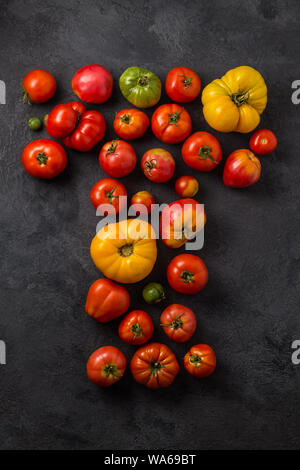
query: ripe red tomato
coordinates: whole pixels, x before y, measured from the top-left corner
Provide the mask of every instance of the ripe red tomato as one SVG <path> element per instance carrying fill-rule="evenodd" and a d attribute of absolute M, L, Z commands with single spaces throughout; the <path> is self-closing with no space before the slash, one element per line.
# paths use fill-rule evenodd
<path fill-rule="evenodd" d="M 196 294 L 204 288 L 208 280 L 208 272 L 205 263 L 198 256 L 190 254 L 180 254 L 172 259 L 167 269 L 167 275 L 168 281 L 171 287 L 178 292 L 186 294 Z"/>
<path fill-rule="evenodd" d="M 26 104 L 30 101 L 33 103 L 44 103 L 48 101 L 52 98 L 55 93 L 56 89 L 56 80 L 52 74 L 44 70 L 37 69 L 30 72 L 26 75 L 23 81 L 23 100 Z"/>
<path fill-rule="evenodd" d="M 111 97 L 113 86 L 113 78 L 109 71 L 102 66 L 96 64 L 92 64 L 83 67 L 76 72 L 72 80 L 72 87 L 75 94 L 83 101 L 91 103 L 100 104 L 105 102 Z"/>
<path fill-rule="evenodd" d="M 113 125 L 114 129 L 118 136 L 124 139 L 129 140 L 133 140 L 143 136 L 147 129 L 149 125 L 149 119 L 146 113 L 143 112 L 134 108 L 132 109 L 125 109 L 118 112 L 115 117 Z"/>
<path fill-rule="evenodd" d="M 140 191 L 133 195 L 131 199 L 131 204 L 133 209 L 141 214 L 144 214 L 151 213 L 152 207 L 152 205 L 156 203 L 154 196 L 150 193 L 148 191 L 144 190 L 145 191 Z"/>
<path fill-rule="evenodd" d="M 271 153 L 276 149 L 278 142 L 276 137 L 274 133 L 267 129 L 259 129 L 251 136 L 250 141 L 250 147 L 252 151 L 259 155 L 265 155 Z"/>
<path fill-rule="evenodd" d="M 87 363 L 87 374 L 89 379 L 98 386 L 108 387 L 119 381 L 125 373 L 127 361 L 123 353 L 115 347 L 111 346 L 104 346 L 93 352 Z"/>
<path fill-rule="evenodd" d="M 150 343 L 138 349 L 135 353 L 131 361 L 131 369 L 134 379 L 138 382 L 145 385 L 147 387 L 153 389 L 157 389 L 161 387 L 167 387 L 171 385 L 179 371 L 179 365 L 173 352 L 166 345 L 158 343 Z"/>
<path fill-rule="evenodd" d="M 223 175 L 223 180 L 225 185 L 230 187 L 237 188 L 241 188 L 246 187 L 252 185 L 258 181 L 260 177 L 261 173 L 261 165 L 259 160 L 250 150 L 246 149 L 239 149 L 230 154 L 225 163 Z"/>
<path fill-rule="evenodd" d="M 140 345 L 145 343 L 149 341 L 152 336 L 154 327 L 151 317 L 145 312 L 141 310 L 135 310 L 130 312 L 124 317 L 119 326 L 119 330 L 118 330 L 120 338 L 125 342 L 132 345 Z"/>
<path fill-rule="evenodd" d="M 122 177 L 127 175 L 132 172 L 135 167 L 137 159 L 136 154 L 132 146 L 128 143 L 122 140 L 112 140 L 114 141 L 107 142 L 102 148 L 99 155 L 99 162 L 104 172 L 113 177 Z"/>
<path fill-rule="evenodd" d="M 175 185 L 175 189 L 178 194 L 182 197 L 193 197 L 197 194 L 199 189 L 199 185 L 197 179 L 191 176 L 185 175 L 186 176 L 182 176 L 176 180 Z"/>
<path fill-rule="evenodd" d="M 222 158 L 222 151 L 221 146 L 218 140 L 211 134 L 207 132 L 201 131 L 193 134 L 185 141 L 182 147 L 182 155 L 183 159 L 188 166 L 194 169 L 207 172 L 213 170 L 220 162 Z"/>
<path fill-rule="evenodd" d="M 125 186 L 121 183 L 114 179 L 110 178 L 106 178 L 97 182 L 93 187 L 90 194 L 90 198 L 93 205 L 97 210 L 99 205 L 106 204 L 111 206 L 111 210 L 108 208 L 106 213 L 114 213 L 116 214 L 122 211 L 126 204 L 126 200 L 120 199 L 120 196 L 127 196 L 127 192 Z"/>
<path fill-rule="evenodd" d="M 102 278 L 97 280 L 90 286 L 87 297 L 85 308 L 87 314 L 102 323 L 106 323 L 123 314 L 128 310 L 130 302 L 130 296 L 128 291 L 125 287 L 121 286 L 106 278 Z"/>
<path fill-rule="evenodd" d="M 175 161 L 172 155 L 168 151 L 163 149 L 156 148 L 147 151 L 144 154 L 141 161 L 141 167 L 146 177 L 150 180 L 154 182 L 160 183 L 165 182 L 172 178 L 175 170 Z"/>
<path fill-rule="evenodd" d="M 192 122 L 189 114 L 183 107 L 176 104 L 166 104 L 158 107 L 152 116 L 151 124 L 154 135 L 159 139 L 166 143 L 173 144 L 183 141 L 190 134 L 192 126 Z"/>
<path fill-rule="evenodd" d="M 168 337 L 173 340 L 177 342 L 182 343 L 188 341 L 193 335 L 196 329 L 197 322 L 196 317 L 193 311 L 187 307 L 179 304 L 170 304 L 163 312 L 160 318 L 160 323 Z"/>
<path fill-rule="evenodd" d="M 68 147 L 82 152 L 87 152 L 94 148 L 96 144 L 102 140 L 105 134 L 106 126 L 105 120 L 103 116 L 100 112 L 91 110 L 92 111 L 87 111 L 80 115 L 77 125 L 73 132 L 70 135 L 63 139 L 63 143 Z"/>
<path fill-rule="evenodd" d="M 54 107 L 50 113 L 45 118 L 46 129 L 49 135 L 54 138 L 58 139 L 62 139 L 66 137 L 71 134 L 74 130 L 77 124 L 80 114 L 85 112 L 86 110 L 83 104 L 75 102 L 71 103 L 60 104 Z"/>
<path fill-rule="evenodd" d="M 184 365 L 186 369 L 189 373 L 195 377 L 199 378 L 203 378 L 207 377 L 213 373 L 215 369 L 216 365 L 216 357 L 214 352 L 212 348 L 205 344 L 199 344 L 191 347 L 187 353 L 184 358 Z"/>
<path fill-rule="evenodd" d="M 196 72 L 191 69 L 187 67 L 175 67 L 169 71 L 166 80 L 165 86 L 166 92 L 170 99 L 177 103 L 186 103 L 195 100 L 200 93 L 201 87 L 201 82 L 200 78 Z"/>
<path fill-rule="evenodd" d="M 24 149 L 22 155 L 22 163 L 27 173 L 34 177 L 48 179 L 53 178 L 59 174 L 65 169 L 67 162 L 67 156 L 63 147 L 58 143 L 49 139 L 38 139 L 28 144 Z"/>

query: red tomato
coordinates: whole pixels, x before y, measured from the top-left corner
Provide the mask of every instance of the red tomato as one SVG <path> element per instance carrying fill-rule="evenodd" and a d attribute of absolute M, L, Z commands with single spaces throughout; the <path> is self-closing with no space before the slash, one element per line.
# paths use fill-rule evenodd
<path fill-rule="evenodd" d="M 152 207 L 152 205 L 156 203 L 154 196 L 150 193 L 148 191 L 144 190 L 145 191 L 140 191 L 135 194 L 131 199 L 131 204 L 133 208 L 135 211 L 141 213 L 139 214 L 144 214 L 151 213 Z"/>
<path fill-rule="evenodd" d="M 102 278 L 97 280 L 90 286 L 85 307 L 86 313 L 101 323 L 106 323 L 123 314 L 128 310 L 130 302 L 130 296 L 128 291 L 125 287 L 121 286 L 106 278 Z"/>
<path fill-rule="evenodd" d="M 213 373 L 215 369 L 216 365 L 216 357 L 214 352 L 211 347 L 205 344 L 199 344 L 192 347 L 184 357 L 184 365 L 186 369 L 189 373 L 195 377 L 199 378 L 203 378 L 207 377 Z"/>
<path fill-rule="evenodd" d="M 53 75 L 47 71 L 38 69 L 30 72 L 26 75 L 23 81 L 23 100 L 26 104 L 30 101 L 33 103 L 44 103 L 48 101 L 52 98 L 55 93 L 56 89 L 56 81 Z"/>
<path fill-rule="evenodd" d="M 114 141 L 107 142 L 102 148 L 99 155 L 99 162 L 104 172 L 113 177 L 122 177 L 127 175 L 132 172 L 135 167 L 136 163 L 136 154 L 132 146 L 128 143 L 122 140 L 112 140 Z"/>
<path fill-rule="evenodd" d="M 125 186 L 121 183 L 114 179 L 110 178 L 106 178 L 97 182 L 93 187 L 90 194 L 90 198 L 93 205 L 97 210 L 99 205 L 106 204 L 111 205 L 114 209 L 110 212 L 109 208 L 106 213 L 114 213 L 116 214 L 122 211 L 126 204 L 126 201 L 118 198 L 121 196 L 127 196 L 127 192 Z"/>
<path fill-rule="evenodd" d="M 208 280 L 208 272 L 205 263 L 198 256 L 190 254 L 180 254 L 172 259 L 167 269 L 167 275 L 168 281 L 171 287 L 178 292 L 186 294 L 196 294 L 204 288 Z"/>
<path fill-rule="evenodd" d="M 160 318 L 160 323 L 168 337 L 173 340 L 177 342 L 182 343 L 188 341 L 193 335 L 196 329 L 197 322 L 196 317 L 193 311 L 187 307 L 179 304 L 172 304 L 165 309 L 162 314 Z"/>
<path fill-rule="evenodd" d="M 67 156 L 63 147 L 58 143 L 49 139 L 38 139 L 28 144 L 24 149 L 22 155 L 22 163 L 27 173 L 34 177 L 49 179 L 54 177 L 61 173 L 65 169 L 67 162 Z"/>
<path fill-rule="evenodd" d="M 63 142 L 67 147 L 83 152 L 87 152 L 91 150 L 96 144 L 102 140 L 105 134 L 106 126 L 105 120 L 103 116 L 100 112 L 96 111 L 87 111 L 80 115 L 77 126 L 72 133 L 72 134 L 64 138 Z"/>
<path fill-rule="evenodd" d="M 271 153 L 276 149 L 278 142 L 276 137 L 274 133 L 267 129 L 259 129 L 251 136 L 250 141 L 250 147 L 252 151 L 259 155 L 265 155 Z"/>
<path fill-rule="evenodd" d="M 109 71 L 100 65 L 92 64 L 83 67 L 76 72 L 72 80 L 72 87 L 75 94 L 83 101 L 91 103 L 100 104 L 105 102 L 111 97 L 113 86 L 113 78 Z"/>
<path fill-rule="evenodd" d="M 152 130 L 156 137 L 166 143 L 173 144 L 183 141 L 190 134 L 192 126 L 192 122 L 189 114 L 183 107 L 176 104 L 166 104 L 158 107 L 153 114 L 151 122 Z"/>
<path fill-rule="evenodd" d="M 179 365 L 173 352 L 166 345 L 158 343 L 150 343 L 138 349 L 135 353 L 131 361 L 131 370 L 135 380 L 149 388 L 156 389 L 163 387 L 167 387 L 171 385 L 179 371 Z"/>
<path fill-rule="evenodd" d="M 62 104 L 55 106 L 52 110 L 49 115 L 45 116 L 46 129 L 49 135 L 54 138 L 58 139 L 62 139 L 66 137 L 71 134 L 74 130 L 80 117 L 80 113 L 86 111 L 86 110 L 83 104 L 75 102 L 71 102 Z M 80 105 L 81 109 L 79 112 L 79 106 Z"/>
<path fill-rule="evenodd" d="M 252 185 L 258 181 L 260 177 L 261 173 L 261 165 L 259 160 L 250 150 L 246 149 L 239 149 L 230 154 L 225 163 L 223 175 L 223 180 L 225 185 L 231 187 L 235 188 L 239 188 L 246 187 Z"/>
<path fill-rule="evenodd" d="M 169 71 L 167 76 L 165 86 L 167 95 L 174 101 L 178 103 L 186 103 L 195 100 L 200 93 L 201 87 L 201 81 L 197 73 L 191 69 L 186 67 L 176 67 Z"/>
<path fill-rule="evenodd" d="M 149 125 L 149 119 L 146 113 L 143 112 L 134 108 L 132 109 L 125 109 L 117 113 L 113 125 L 114 129 L 118 136 L 124 139 L 129 140 L 133 140 L 143 136 L 147 129 Z"/>
<path fill-rule="evenodd" d="M 168 151 L 163 149 L 156 148 L 147 151 L 144 154 L 141 161 L 141 167 L 146 177 L 150 180 L 154 182 L 160 183 L 165 182 L 172 178 L 175 170 L 175 161 L 172 155 Z"/>
<path fill-rule="evenodd" d="M 207 172 L 213 170 L 220 162 L 222 158 L 222 151 L 221 146 L 218 140 L 211 134 L 207 132 L 201 131 L 193 134 L 185 141 L 182 147 L 182 155 L 183 159 L 188 166 L 194 169 Z"/>
<path fill-rule="evenodd" d="M 199 185 L 197 179 L 191 176 L 185 175 L 187 176 L 182 176 L 176 180 L 175 185 L 175 189 L 178 194 L 182 197 L 193 197 L 197 194 L 199 189 Z"/>
<path fill-rule="evenodd" d="M 111 346 L 105 346 L 100 348 L 93 352 L 89 359 L 87 363 L 87 373 L 88 377 L 91 381 L 97 385 L 101 386 L 106 387 L 110 386 L 119 381 L 123 376 L 125 372 L 127 363 L 126 359 L 124 355 L 120 350 L 115 347 Z"/>
<path fill-rule="evenodd" d="M 151 317 L 145 312 L 141 310 L 134 310 L 126 315 L 120 323 L 118 332 L 121 339 L 125 342 L 132 345 L 140 345 L 145 343 L 149 341 L 152 336 L 154 327 Z"/>

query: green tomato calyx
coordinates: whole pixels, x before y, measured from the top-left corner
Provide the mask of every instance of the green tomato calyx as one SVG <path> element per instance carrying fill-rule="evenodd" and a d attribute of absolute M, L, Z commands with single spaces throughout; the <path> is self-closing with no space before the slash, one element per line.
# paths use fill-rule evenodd
<path fill-rule="evenodd" d="M 118 378 L 120 375 L 120 373 L 118 372 L 115 364 L 106 364 L 104 368 L 103 369 L 104 374 L 108 377 L 112 376 L 114 378 Z"/>
<path fill-rule="evenodd" d="M 108 154 L 114 154 L 119 142 L 117 141 L 119 140 L 113 140 L 110 145 L 106 152 L 106 156 Z"/>
<path fill-rule="evenodd" d="M 161 326 L 166 327 L 170 327 L 174 329 L 175 330 L 182 328 L 183 324 L 184 324 L 181 318 L 183 314 L 183 313 L 173 319 L 171 323 L 167 324 L 161 324 Z"/>
<path fill-rule="evenodd" d="M 119 197 L 119 195 L 114 195 L 113 193 L 116 188 L 117 185 L 116 185 L 110 190 L 112 191 L 107 191 L 105 190 L 106 197 L 108 198 L 110 204 L 112 204 L 112 198 L 117 197 Z"/>
<path fill-rule="evenodd" d="M 180 277 L 183 282 L 186 283 L 194 282 L 194 273 L 187 271 L 189 270 L 185 270 L 180 273 Z"/>
<path fill-rule="evenodd" d="M 196 367 L 199 367 L 202 361 L 202 359 L 199 355 L 195 354 L 190 354 L 190 358 L 189 358 L 191 363 Z"/>
<path fill-rule="evenodd" d="M 200 157 L 199 160 L 204 160 L 208 158 L 211 160 L 216 164 L 218 164 L 218 162 L 212 157 L 211 152 L 211 147 L 207 146 L 201 146 L 199 150 L 198 156 Z"/>
<path fill-rule="evenodd" d="M 134 339 L 143 335 L 143 331 L 142 328 L 139 323 L 135 323 L 137 324 L 132 324 L 130 327 L 130 331 L 133 333 L 134 337 Z"/>
<path fill-rule="evenodd" d="M 36 158 L 39 164 L 41 165 L 46 164 L 48 159 L 47 155 L 43 152 L 39 152 L 36 156 Z"/>
<path fill-rule="evenodd" d="M 179 113 L 177 112 L 170 114 L 169 115 L 169 124 L 173 125 L 177 125 L 180 118 L 181 113 L 182 113 L 184 109 L 183 107 Z"/>
<path fill-rule="evenodd" d="M 235 105 L 236 105 L 239 107 L 248 102 L 249 96 L 250 95 L 246 92 L 247 93 L 233 93 L 231 96 L 231 98 Z"/>
<path fill-rule="evenodd" d="M 186 89 L 190 87 L 192 82 L 192 77 L 187 77 L 187 76 L 183 74 L 178 76 L 183 77 L 182 83 L 183 82 L 185 86 L 183 87 Z"/>
<path fill-rule="evenodd" d="M 148 77 L 145 74 L 144 76 L 140 76 L 138 79 L 137 83 L 138 85 L 143 87 L 147 85 L 149 81 Z"/>

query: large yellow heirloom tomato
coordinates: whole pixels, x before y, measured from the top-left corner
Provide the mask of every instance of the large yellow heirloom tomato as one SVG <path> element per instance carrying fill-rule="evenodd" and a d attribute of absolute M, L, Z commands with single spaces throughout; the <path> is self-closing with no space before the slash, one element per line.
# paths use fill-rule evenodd
<path fill-rule="evenodd" d="M 215 79 L 204 88 L 202 95 L 203 112 L 206 120 L 210 126 L 218 131 L 225 132 L 229 132 L 234 131 L 244 133 L 252 132 L 258 125 L 260 121 L 260 116 L 266 107 L 267 101 L 267 88 L 264 79 L 258 71 L 248 66 L 241 66 L 228 71 L 221 79 Z"/>
<path fill-rule="evenodd" d="M 92 240 L 90 251 L 92 259 L 99 270 L 107 277 L 115 281 L 122 283 L 135 283 L 145 278 L 152 270 L 156 261 L 157 253 L 155 234 L 154 230 L 149 223 L 136 219 L 129 219 L 116 223 L 108 224 L 100 230 Z"/>

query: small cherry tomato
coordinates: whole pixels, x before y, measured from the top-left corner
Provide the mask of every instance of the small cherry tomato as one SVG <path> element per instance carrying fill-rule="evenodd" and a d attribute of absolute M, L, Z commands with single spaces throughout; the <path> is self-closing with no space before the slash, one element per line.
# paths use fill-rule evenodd
<path fill-rule="evenodd" d="M 197 322 L 196 317 L 193 311 L 187 307 L 179 304 L 172 304 L 165 309 L 162 314 L 160 318 L 160 322 L 163 329 L 169 338 L 177 342 L 183 343 L 189 340 L 193 335 L 196 329 Z"/>
<path fill-rule="evenodd" d="M 39 130 L 42 126 L 42 123 L 40 119 L 35 117 L 33 117 L 28 120 L 28 126 L 31 130 L 35 131 Z"/>
<path fill-rule="evenodd" d="M 250 141 L 250 147 L 252 151 L 259 155 L 265 155 L 271 153 L 276 149 L 278 142 L 276 137 L 274 133 L 267 129 L 259 129 L 251 136 Z"/>
<path fill-rule="evenodd" d="M 182 176 L 176 180 L 175 185 L 175 189 L 178 194 L 182 197 L 193 197 L 197 194 L 199 189 L 199 185 L 197 179 L 191 176 L 185 175 L 186 176 Z"/>
<path fill-rule="evenodd" d="M 172 259 L 167 269 L 167 275 L 168 281 L 171 287 L 178 292 L 186 294 L 195 294 L 201 291 L 205 286 L 208 280 L 208 272 L 205 264 L 200 257 L 190 254 L 180 254 Z"/>
<path fill-rule="evenodd" d="M 144 154 L 141 161 L 141 167 L 146 177 L 150 180 L 154 182 L 160 183 L 165 182 L 171 179 L 174 173 L 175 169 L 175 161 L 172 155 L 167 151 L 163 149 L 156 148 L 147 151 Z"/>
<path fill-rule="evenodd" d="M 120 200 L 120 196 L 127 196 L 127 192 L 125 186 L 121 183 L 114 179 L 110 178 L 104 178 L 96 183 L 93 187 L 90 194 L 90 198 L 93 205 L 97 210 L 98 206 L 104 204 L 111 205 L 113 209 L 111 211 L 107 208 L 107 213 L 114 213 L 116 214 L 122 211 L 126 204 L 126 200 L 122 198 Z"/>
<path fill-rule="evenodd" d="M 114 129 L 118 136 L 124 139 L 129 140 L 133 140 L 139 138 L 144 135 L 149 125 L 149 119 L 146 113 L 143 112 L 134 108 L 135 109 L 125 109 L 117 113 L 113 125 Z"/>
<path fill-rule="evenodd" d="M 223 180 L 225 185 L 230 187 L 237 188 L 241 188 L 253 185 L 255 183 L 259 180 L 261 173 L 261 165 L 259 160 L 250 150 L 246 149 L 239 149 L 230 154 L 225 163 L 223 174 Z"/>
<path fill-rule="evenodd" d="M 183 159 L 188 166 L 194 169 L 207 172 L 213 170 L 220 162 L 222 158 L 222 151 L 221 146 L 218 140 L 211 134 L 207 132 L 201 131 L 195 133 L 188 137 L 188 138 L 184 143 L 181 150 Z"/>
<path fill-rule="evenodd" d="M 160 302 L 166 298 L 164 287 L 160 284 L 155 282 L 151 282 L 144 287 L 142 293 L 144 300 L 149 304 L 156 304 Z"/>
<path fill-rule="evenodd" d="M 159 139 L 166 143 L 173 144 L 180 142 L 186 139 L 189 134 L 190 134 L 192 126 L 192 122 L 189 114 L 183 107 L 176 104 L 166 104 L 158 107 L 152 116 L 151 124 L 154 135 Z"/>
<path fill-rule="evenodd" d="M 135 310 L 130 312 L 124 317 L 119 326 L 119 330 L 118 330 L 120 338 L 125 342 L 132 345 L 140 345 L 145 343 L 149 341 L 152 336 L 154 328 L 152 320 L 150 316 L 145 312 L 141 310 Z"/>
<path fill-rule="evenodd" d="M 166 92 L 170 99 L 177 103 L 186 103 L 195 100 L 200 93 L 201 87 L 201 81 L 197 73 L 191 69 L 187 67 L 176 67 L 169 71 L 166 79 L 165 86 Z"/>
<path fill-rule="evenodd" d="M 133 195 L 131 199 L 131 204 L 133 209 L 141 214 L 144 214 L 151 213 L 153 203 L 154 204 L 155 204 L 155 200 L 154 196 L 150 193 L 148 191 L 144 190 L 145 191 L 140 191 Z"/>
<path fill-rule="evenodd" d="M 37 69 L 30 72 L 26 75 L 23 81 L 23 99 L 24 103 L 32 102 L 33 103 L 44 103 L 48 101 L 52 98 L 55 93 L 56 89 L 56 80 L 52 74 L 44 70 Z"/>
<path fill-rule="evenodd" d="M 113 86 L 113 78 L 109 71 L 102 66 L 95 64 L 91 64 L 83 67 L 76 72 L 72 80 L 72 87 L 75 94 L 83 101 L 91 103 L 100 104 L 105 102 L 111 97 Z"/>
<path fill-rule="evenodd" d="M 28 144 L 24 149 L 22 155 L 22 163 L 27 173 L 34 177 L 39 178 L 49 179 L 54 177 L 61 173 L 65 169 L 67 162 L 67 156 L 63 147 L 58 143 L 49 139 L 38 139 Z"/>
<path fill-rule="evenodd" d="M 127 175 L 132 172 L 135 167 L 137 159 L 136 154 L 132 146 L 128 143 L 122 140 L 112 140 L 114 141 L 107 142 L 102 148 L 99 155 L 99 162 L 101 167 L 109 176 L 114 177 L 122 177 Z"/>
<path fill-rule="evenodd" d="M 205 344 L 199 344 L 191 347 L 184 357 L 184 366 L 188 372 L 192 375 L 197 378 L 203 378 L 207 377 L 213 373 L 216 367 L 216 357 L 214 352 L 212 348 Z"/>
<path fill-rule="evenodd" d="M 65 138 L 73 132 L 77 124 L 78 120 L 79 112 L 76 106 L 75 110 L 73 104 L 73 103 L 69 103 L 61 104 L 54 107 L 50 113 L 45 118 L 46 129 L 49 135 L 54 138 L 59 139 Z M 77 103 L 81 105 L 83 113 L 85 111 L 85 107 L 81 103 Z"/>
<path fill-rule="evenodd" d="M 106 387 L 110 386 L 119 381 L 125 373 L 127 361 L 123 353 L 115 347 L 111 346 L 104 346 L 93 352 L 87 363 L 87 374 L 89 379 L 96 385 Z"/>

